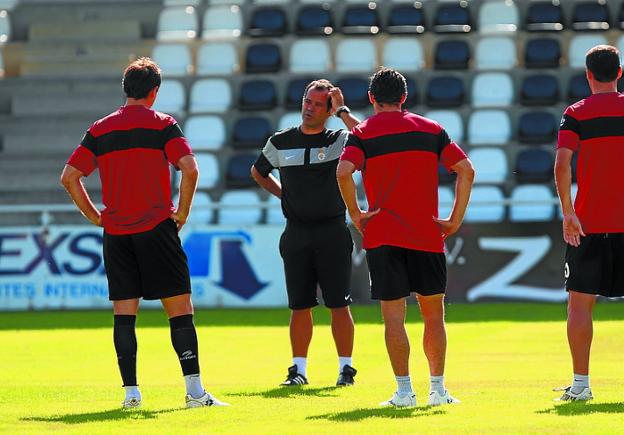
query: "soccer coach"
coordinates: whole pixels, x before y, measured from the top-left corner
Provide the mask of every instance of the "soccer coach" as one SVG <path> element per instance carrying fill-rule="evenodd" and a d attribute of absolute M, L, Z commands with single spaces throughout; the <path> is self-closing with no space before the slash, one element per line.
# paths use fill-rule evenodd
<path fill-rule="evenodd" d="M 434 121 L 401 109 L 407 97 L 406 80 L 399 72 L 390 68 L 382 68 L 370 78 L 369 97 L 375 115 L 353 128 L 337 169 L 337 176 L 342 195 L 354 224 L 362 234 L 371 280 L 372 298 L 380 300 L 385 326 L 385 340 L 398 388 L 391 399 L 380 404 L 384 406 L 408 407 L 417 405 L 409 374 L 409 340 L 405 329 L 406 299 L 412 293 L 416 293 L 424 323 L 423 347 L 430 368 L 430 383 L 429 406 L 458 402 L 444 387 L 444 372 L 446 349 L 446 337 L 443 302 L 446 285 L 446 264 L 443 239 L 457 231 L 461 225 L 469 199 L 474 175 L 473 167 L 463 151 L 449 137 L 443 128 Z M 438 219 L 438 161 L 457 174 L 454 203 L 450 218 Z M 364 213 L 358 206 L 352 174 L 356 170 L 362 171 L 369 208 L 378 214 Z"/>
<path fill-rule="evenodd" d="M 93 124 L 67 162 L 60 179 L 78 208 L 91 223 L 104 227 L 103 253 L 110 298 L 113 302 L 114 318 L 114 342 L 121 374 L 126 393 L 122 408 L 133 408 L 141 405 L 141 395 L 137 385 L 136 366 L 137 345 L 135 327 L 140 298 L 148 300 L 160 299 L 170 322 L 171 340 L 180 362 L 186 385 L 186 407 L 225 405 L 204 390 L 199 376 L 198 342 L 193 320 L 190 277 L 186 257 L 177 234 L 189 215 L 199 173 L 192 151 L 174 117 L 151 110 L 161 83 L 160 67 L 149 58 L 139 58 L 126 68 L 123 79 L 123 88 L 127 98 L 126 104 Z M 81 180 L 97 168 L 99 172 L 105 209 L 100 213 L 93 204 Z M 169 163 L 182 171 L 178 209 L 173 208 L 171 197 Z"/>
<path fill-rule="evenodd" d="M 566 243 L 564 275 L 568 298 L 567 335 L 573 363 L 573 383 L 565 389 L 560 401 L 584 401 L 593 399 L 589 381 L 589 362 L 593 331 L 592 311 L 598 295 L 609 297 L 624 297 L 624 197 L 618 187 L 621 183 L 621 172 L 624 165 L 624 96 L 617 92 L 617 81 L 621 77 L 620 54 L 616 48 L 608 45 L 599 45 L 589 50 L 586 56 L 586 76 L 593 95 L 570 106 L 565 110 L 559 131 L 555 166 L 555 180 L 563 214 L 563 237 Z M 573 207 L 571 197 L 571 163 L 574 152 L 578 152 L 577 176 L 578 190 Z"/>

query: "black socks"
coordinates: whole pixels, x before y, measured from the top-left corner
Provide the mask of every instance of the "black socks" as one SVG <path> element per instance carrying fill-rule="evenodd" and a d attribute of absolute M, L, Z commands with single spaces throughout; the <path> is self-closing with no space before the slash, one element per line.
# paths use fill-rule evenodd
<path fill-rule="evenodd" d="M 171 341 L 179 359 L 183 374 L 184 376 L 199 374 L 198 347 L 198 342 L 192 314 L 174 317 L 169 319 L 171 331 Z"/>
<path fill-rule="evenodd" d="M 135 331 L 136 315 L 114 315 L 114 333 L 113 331 L 114 344 L 118 359 L 118 363 L 124 386 L 137 386 L 136 371 L 136 365 L 137 343 Z"/>

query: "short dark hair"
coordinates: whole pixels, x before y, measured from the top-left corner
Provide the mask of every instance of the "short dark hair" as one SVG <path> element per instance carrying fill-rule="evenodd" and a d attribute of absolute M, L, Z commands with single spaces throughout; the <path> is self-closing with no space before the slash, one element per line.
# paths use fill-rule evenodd
<path fill-rule="evenodd" d="M 399 104 L 403 96 L 407 94 L 407 85 L 406 80 L 403 75 L 394 69 L 386 67 L 383 67 L 370 78 L 369 91 L 373 96 L 378 104 Z"/>
<path fill-rule="evenodd" d="M 146 98 L 151 90 L 161 85 L 161 71 L 159 67 L 153 60 L 148 57 L 140 57 L 133 62 L 125 69 L 122 83 L 124 91 L 127 97 L 137 99 L 142 99 Z"/>
<path fill-rule="evenodd" d="M 329 80 L 323 79 L 314 80 L 307 85 L 304 91 L 303 98 L 307 96 L 308 91 L 311 89 L 328 90 L 328 91 L 335 87 Z M 328 112 L 331 108 L 331 101 L 332 100 L 328 99 L 327 108 Z"/>
<path fill-rule="evenodd" d="M 620 66 L 620 55 L 617 48 L 609 45 L 599 45 L 592 48 L 587 52 L 586 59 L 586 67 L 593 75 L 596 80 L 603 83 L 615 81 L 617 77 Z"/>

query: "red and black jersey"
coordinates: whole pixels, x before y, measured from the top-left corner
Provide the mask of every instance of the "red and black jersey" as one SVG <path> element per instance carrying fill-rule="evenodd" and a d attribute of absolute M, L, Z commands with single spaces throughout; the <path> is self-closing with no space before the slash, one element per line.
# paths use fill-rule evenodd
<path fill-rule="evenodd" d="M 106 232 L 115 235 L 138 233 L 150 230 L 169 216 L 174 209 L 171 198 L 169 163 L 176 166 L 180 158 L 193 153 L 174 118 L 141 105 L 122 106 L 115 112 L 97 121 L 89 128 L 81 142 L 69 159 L 67 164 L 79 170 L 86 176 L 90 175 L 95 169 L 99 168 L 103 201 L 105 209 L 102 213 L 102 222 Z"/>
<path fill-rule="evenodd" d="M 439 124 L 427 118 L 405 111 L 379 113 L 359 124 L 351 132 L 341 159 L 350 161 L 362 172 L 365 190 L 370 210 L 382 210 L 368 222 L 364 232 L 364 248 L 369 249 L 385 245 L 432 252 L 444 252 L 442 233 L 432 217 L 438 217 L 438 164 L 440 160 L 447 169 L 467 157 L 460 147 L 450 140 L 449 136 Z"/>
<path fill-rule="evenodd" d="M 624 95 L 616 92 L 608 93 L 595 94 L 570 106 L 565 110 L 559 131 L 557 148 L 566 148 L 578 152 L 576 173 L 578 188 L 574 206 L 585 233 L 624 233 L 624 196 L 619 190 L 620 172 L 624 166 Z"/>

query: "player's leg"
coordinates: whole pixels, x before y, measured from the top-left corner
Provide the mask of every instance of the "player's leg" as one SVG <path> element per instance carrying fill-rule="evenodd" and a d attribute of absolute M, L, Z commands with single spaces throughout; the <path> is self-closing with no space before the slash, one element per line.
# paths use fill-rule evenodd
<path fill-rule="evenodd" d="M 105 233 L 103 239 L 103 254 L 109 290 L 109 297 L 113 304 L 114 319 L 113 338 L 114 345 L 125 392 L 125 397 L 122 403 L 122 408 L 134 408 L 141 405 L 141 394 L 138 387 L 136 366 L 137 350 L 137 344 L 135 328 L 137 311 L 139 306 L 139 299 L 142 295 L 139 269 L 130 236 L 124 236 L 110 235 Z"/>
<path fill-rule="evenodd" d="M 315 227 L 315 262 L 318 279 L 322 292 L 325 305 L 331 310 L 331 329 L 338 356 L 338 379 L 336 385 L 341 386 L 353 385 L 355 375 L 357 371 L 353 366 L 352 358 L 354 338 L 354 323 L 349 307 L 352 302 L 351 291 L 352 256 L 353 244 L 351 234 L 347 226 L 341 222 Z"/>
<path fill-rule="evenodd" d="M 570 290 L 568 304 L 567 334 L 569 346 L 572 358 L 573 368 L 573 380 L 570 392 L 574 395 L 580 394 L 585 390 L 590 388 L 589 381 L 589 368 L 590 352 L 593 335 L 593 322 L 592 315 L 597 296 L 592 294 L 586 294 Z"/>

